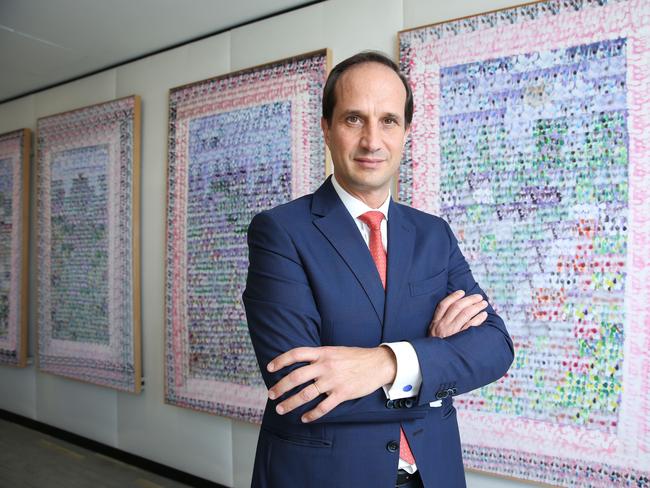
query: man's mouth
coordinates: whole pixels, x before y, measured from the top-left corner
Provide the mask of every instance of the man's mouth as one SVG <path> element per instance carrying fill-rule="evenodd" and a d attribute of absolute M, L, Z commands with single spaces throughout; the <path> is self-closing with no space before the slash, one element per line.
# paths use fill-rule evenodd
<path fill-rule="evenodd" d="M 357 157 L 353 159 L 358 163 L 365 165 L 375 166 L 383 162 L 385 160 L 378 158 L 361 157 Z"/>

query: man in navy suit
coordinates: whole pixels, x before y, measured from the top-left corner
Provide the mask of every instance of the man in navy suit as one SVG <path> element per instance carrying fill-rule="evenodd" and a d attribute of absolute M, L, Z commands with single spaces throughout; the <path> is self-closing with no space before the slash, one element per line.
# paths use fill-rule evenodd
<path fill-rule="evenodd" d="M 414 108 L 409 84 L 392 61 L 380 53 L 364 52 L 345 60 L 333 69 L 324 88 L 322 130 L 333 160 L 334 172 L 315 193 L 256 215 L 249 227 L 249 273 L 243 297 L 251 338 L 269 395 L 258 442 L 252 485 L 256 487 L 340 487 L 365 488 L 420 487 L 453 488 L 466 486 L 453 396 L 484 386 L 504 375 L 513 360 L 513 345 L 506 328 L 475 281 L 448 224 L 439 218 L 391 201 L 391 180 L 396 177 Z"/>

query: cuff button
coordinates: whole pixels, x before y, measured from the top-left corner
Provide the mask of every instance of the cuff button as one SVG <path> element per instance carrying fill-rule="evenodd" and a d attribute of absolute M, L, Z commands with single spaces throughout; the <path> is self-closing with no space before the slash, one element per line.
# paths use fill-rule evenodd
<path fill-rule="evenodd" d="M 399 444 L 397 441 L 393 440 L 392 440 L 387 443 L 386 448 L 388 451 L 392 453 L 397 451 L 399 448 Z"/>

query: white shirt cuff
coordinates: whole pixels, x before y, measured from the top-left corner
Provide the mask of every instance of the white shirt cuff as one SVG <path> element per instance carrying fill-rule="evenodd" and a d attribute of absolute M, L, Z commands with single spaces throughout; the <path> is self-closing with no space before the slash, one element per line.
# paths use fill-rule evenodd
<path fill-rule="evenodd" d="M 395 355 L 397 362 L 397 369 L 395 378 L 393 383 L 382 386 L 387 398 L 391 400 L 413 397 L 418 395 L 422 381 L 422 377 L 419 362 L 414 347 L 408 342 L 403 342 L 383 343 L 380 345 L 389 347 Z"/>

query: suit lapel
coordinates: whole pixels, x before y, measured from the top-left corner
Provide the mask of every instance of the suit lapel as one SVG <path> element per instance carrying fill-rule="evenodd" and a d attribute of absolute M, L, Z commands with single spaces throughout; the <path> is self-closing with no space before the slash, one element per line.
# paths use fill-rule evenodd
<path fill-rule="evenodd" d="M 406 288 L 408 273 L 412 263 L 415 241 L 415 227 L 405 219 L 402 209 L 391 200 L 388 217 L 388 246 L 386 302 L 385 306 L 383 336 L 386 341 L 403 340 L 400 330 L 400 324 L 396 322 L 396 315 L 402 302 L 402 296 Z"/>
<path fill-rule="evenodd" d="M 368 297 L 377 315 L 379 322 L 382 323 L 384 318 L 385 294 L 377 269 L 366 245 L 353 219 L 339 198 L 329 179 L 314 193 L 312 204 L 312 213 L 316 216 L 314 224 L 335 249 L 353 273 Z"/>

